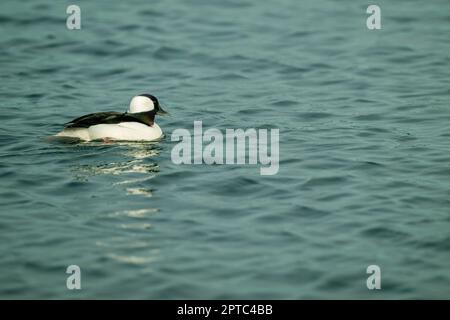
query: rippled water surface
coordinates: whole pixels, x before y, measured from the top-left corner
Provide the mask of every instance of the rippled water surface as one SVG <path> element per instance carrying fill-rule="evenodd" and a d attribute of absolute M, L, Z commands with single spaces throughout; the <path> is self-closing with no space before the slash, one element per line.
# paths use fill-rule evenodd
<path fill-rule="evenodd" d="M 192 1 L 76 1 L 81 8 L 82 30 L 68 31 L 66 23 L 68 1 L 0 1 L 1 134 L 0 139 L 0 298 L 288 298 L 450 298 L 450 41 L 450 1 L 377 1 L 382 11 L 382 30 L 370 31 L 366 28 L 367 3 L 351 1 Z M 280 170 L 276 176 L 259 176 L 259 166 L 215 165 L 175 165 L 171 160 L 170 134 L 177 128 L 192 129 L 194 120 L 202 120 L 205 128 L 280 128 Z M 47 140 L 72 118 L 96 111 L 125 110 L 132 95 L 145 92 L 153 93 L 165 103 L 171 116 L 157 119 L 167 137 L 161 142 L 148 144 L 106 143 L 65 144 Z M 78 264 L 82 271 L 82 291 L 66 290 L 66 266 Z M 372 264 L 381 266 L 382 290 L 368 291 L 366 267 Z"/>

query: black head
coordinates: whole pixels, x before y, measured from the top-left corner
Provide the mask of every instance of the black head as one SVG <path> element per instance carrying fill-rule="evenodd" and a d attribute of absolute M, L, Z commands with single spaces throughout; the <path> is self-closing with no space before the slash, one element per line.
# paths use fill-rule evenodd
<path fill-rule="evenodd" d="M 147 98 L 151 99 L 153 103 L 155 108 L 156 114 L 160 115 L 164 115 L 168 114 L 167 112 L 163 110 L 157 98 L 154 96 L 150 94 L 140 94 L 139 96 L 147 97 Z"/>

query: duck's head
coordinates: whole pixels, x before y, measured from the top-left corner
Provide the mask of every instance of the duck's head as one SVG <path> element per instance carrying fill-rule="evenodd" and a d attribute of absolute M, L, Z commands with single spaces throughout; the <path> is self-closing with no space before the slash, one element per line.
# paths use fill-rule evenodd
<path fill-rule="evenodd" d="M 151 112 L 154 114 L 163 115 L 168 114 L 161 107 L 159 102 L 157 98 L 150 94 L 140 94 L 140 95 L 133 97 L 131 101 L 129 106 L 128 113 L 134 113 Z"/>

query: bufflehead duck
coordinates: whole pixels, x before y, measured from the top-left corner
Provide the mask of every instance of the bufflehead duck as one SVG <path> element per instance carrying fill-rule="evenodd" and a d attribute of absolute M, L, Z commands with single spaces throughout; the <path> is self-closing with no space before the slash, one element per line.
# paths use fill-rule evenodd
<path fill-rule="evenodd" d="M 116 112 L 102 112 L 89 114 L 75 119 L 65 124 L 65 129 L 57 134 L 58 137 L 64 137 L 77 138 L 86 141 L 98 140 L 111 141 L 150 141 L 159 139 L 162 135 L 162 130 L 154 121 L 156 114 L 162 115 L 167 114 L 161 107 L 156 97 L 149 94 L 142 94 L 132 98 L 128 111 L 124 113 Z"/>

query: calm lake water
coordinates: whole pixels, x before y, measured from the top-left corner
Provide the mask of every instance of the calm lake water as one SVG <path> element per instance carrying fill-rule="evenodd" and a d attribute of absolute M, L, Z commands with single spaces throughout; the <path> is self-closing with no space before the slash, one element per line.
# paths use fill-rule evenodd
<path fill-rule="evenodd" d="M 0 298 L 115 298 L 159 299 L 172 298 L 271 298 L 275 299 L 344 298 L 379 299 L 450 298 L 450 1 L 377 1 L 382 13 L 382 30 L 369 31 L 366 26 L 367 3 L 351 1 L 193 1 L 75 1 L 81 8 L 81 30 L 66 29 L 66 8 L 73 1 L 1 1 L 0 8 L 1 131 L 0 140 Z M 280 128 L 280 169 L 277 175 L 261 176 L 257 165 L 175 165 L 171 160 L 171 133 L 178 128 L 192 129 L 194 120 L 202 120 L 204 128 Z M 167 137 L 159 143 L 112 144 L 94 143 L 65 144 L 48 141 L 48 137 L 62 129 L 62 124 L 80 115 L 97 111 L 125 111 L 132 95 L 146 92 L 155 94 L 167 107 L 172 116 L 156 118 Z M 75 263 L 82 270 L 82 290 L 72 292 L 66 288 L 66 267 Z M 381 267 L 382 290 L 369 291 L 366 286 L 366 267 L 373 264 Z"/>

